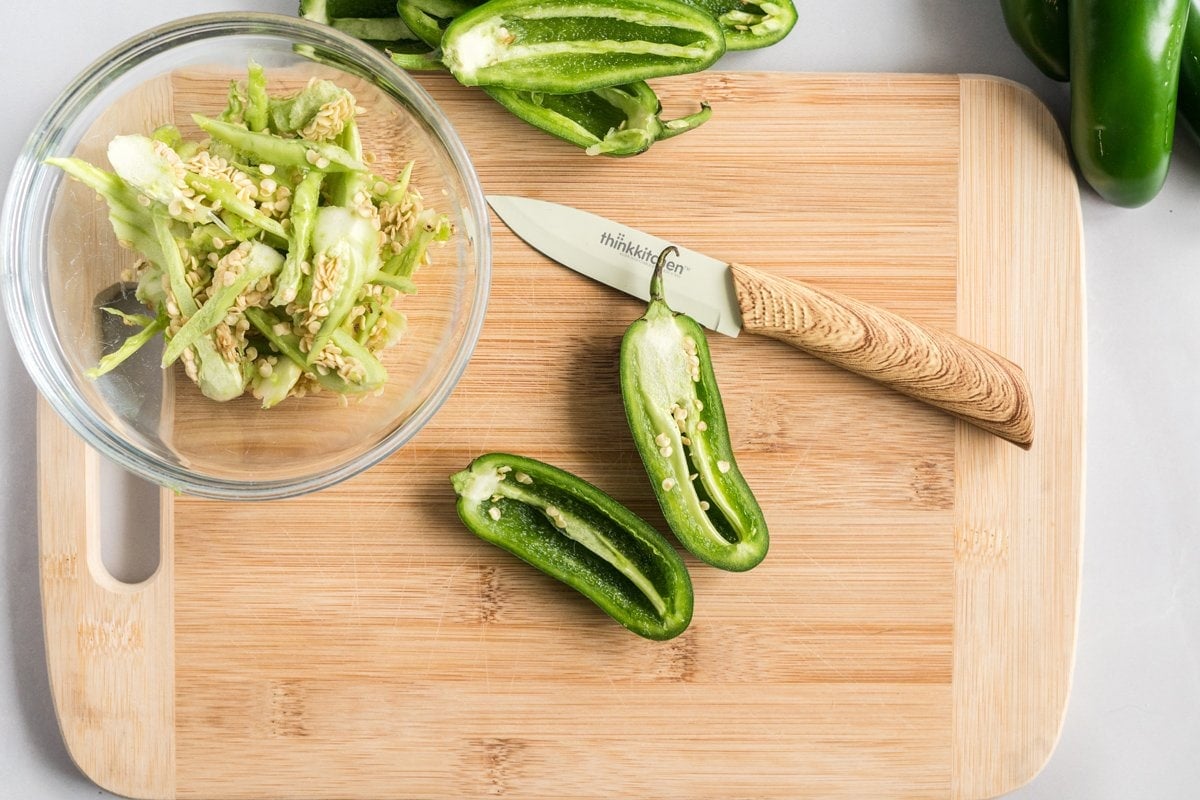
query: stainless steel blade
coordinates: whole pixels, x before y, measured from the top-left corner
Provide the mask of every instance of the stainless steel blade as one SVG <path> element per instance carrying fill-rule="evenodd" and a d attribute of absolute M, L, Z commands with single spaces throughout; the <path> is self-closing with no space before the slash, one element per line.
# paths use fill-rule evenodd
<path fill-rule="evenodd" d="M 650 278 L 658 255 L 665 247 L 674 245 L 680 252 L 667 262 L 664 290 L 668 304 L 676 311 L 686 313 L 705 327 L 729 336 L 737 336 L 741 329 L 741 317 L 728 264 L 595 214 L 557 203 L 516 196 L 491 195 L 486 199 L 499 216 L 517 236 L 551 259 L 586 276 L 638 298 L 648 301 Z"/>

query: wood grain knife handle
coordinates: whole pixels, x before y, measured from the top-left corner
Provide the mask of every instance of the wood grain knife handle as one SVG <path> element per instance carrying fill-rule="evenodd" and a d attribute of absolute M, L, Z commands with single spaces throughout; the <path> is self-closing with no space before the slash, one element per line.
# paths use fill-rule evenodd
<path fill-rule="evenodd" d="M 742 315 L 743 330 L 773 338 L 936 407 L 1028 450 L 1033 441 L 1033 410 L 1029 385 L 1022 369 L 1001 356 L 953 334 L 920 325 L 898 315 L 839 294 L 781 278 L 736 263 L 730 265 L 736 296 Z"/>

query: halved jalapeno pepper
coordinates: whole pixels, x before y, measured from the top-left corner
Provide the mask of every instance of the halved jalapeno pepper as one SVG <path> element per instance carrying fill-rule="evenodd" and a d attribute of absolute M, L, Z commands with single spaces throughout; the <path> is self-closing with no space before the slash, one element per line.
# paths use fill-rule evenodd
<path fill-rule="evenodd" d="M 492 0 L 455 18 L 445 30 L 441 42 L 443 63 L 463 85 L 496 86 L 510 90 L 555 93 L 575 93 L 662 76 L 700 71 L 716 61 L 725 51 L 725 41 L 719 25 L 708 13 L 675 0 L 624 0 L 608 3 L 573 0 Z"/>
<path fill-rule="evenodd" d="M 720 24 L 728 51 L 757 49 L 771 45 L 783 39 L 793 28 L 797 20 L 797 12 L 792 0 L 681 0 L 687 4 L 704 10 Z"/>
<path fill-rule="evenodd" d="M 596 487 L 578 477 L 540 461 L 504 453 L 490 453 L 475 459 L 466 469 L 450 477 L 458 498 L 457 509 L 462 522 L 477 536 L 504 549 L 581 593 L 623 626 L 644 637 L 661 641 L 678 635 L 690 624 L 693 608 L 693 590 L 686 566 L 669 542 L 636 514 Z"/>
<path fill-rule="evenodd" d="M 639 81 L 621 86 L 603 87 L 587 92 L 561 95 L 516 91 L 492 87 L 482 87 L 485 92 L 514 114 L 527 122 L 560 138 L 584 148 L 589 155 L 631 156 L 643 152 L 656 142 L 694 129 L 709 119 L 712 109 L 703 103 L 699 111 L 683 117 L 667 120 L 660 119 L 661 105 L 657 96 L 645 82 Z"/>
<path fill-rule="evenodd" d="M 629 327 L 622 341 L 620 360 L 620 385 L 630 429 L 668 524 L 682 544 L 697 557 L 714 566 L 731 571 L 746 571 L 761 562 L 768 550 L 768 532 L 763 513 L 735 461 L 726 420 L 703 328 L 689 316 L 673 312 L 664 300 L 663 273 L 667 257 L 675 248 L 667 248 L 658 258 L 651 282 L 651 300 L 646 314 Z"/>
<path fill-rule="evenodd" d="M 361 39 L 378 48 L 391 52 L 413 52 L 424 49 L 424 44 L 397 14 L 396 4 L 390 0 L 300 0 L 299 11 L 301 17 L 333 27 L 351 36 Z"/>

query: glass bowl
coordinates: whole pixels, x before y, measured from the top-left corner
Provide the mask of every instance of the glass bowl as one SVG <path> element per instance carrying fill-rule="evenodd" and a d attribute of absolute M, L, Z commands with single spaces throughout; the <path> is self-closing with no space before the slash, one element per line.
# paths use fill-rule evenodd
<path fill-rule="evenodd" d="M 322 489 L 370 467 L 412 439 L 444 403 L 466 367 L 482 326 L 490 274 L 489 228 L 483 194 L 464 147 L 441 111 L 427 93 L 379 51 L 325 26 L 274 14 L 239 13 L 195 16 L 152 29 L 102 56 L 65 90 L 39 124 L 18 158 L 7 193 L 0 232 L 4 302 L 16 345 L 39 390 L 58 414 L 91 446 L 129 471 L 178 491 L 208 497 L 266 500 Z M 214 115 L 224 107 L 230 79 L 244 79 L 251 58 L 265 67 L 270 93 L 302 88 L 311 77 L 327 78 L 352 91 L 364 113 L 360 119 L 364 153 L 373 154 L 372 171 L 391 179 L 409 159 L 415 162 L 412 181 L 428 206 L 448 215 L 455 231 L 449 241 L 430 249 L 432 261 L 416 274 L 417 294 L 403 297 L 397 307 L 407 316 L 407 331 L 399 344 L 381 353 L 389 378 L 381 393 L 345 399 L 329 392 L 288 399 L 266 411 L 251 395 L 220 403 L 204 398 L 179 365 L 161 369 L 161 338 L 114 371 L 94 380 L 84 374 L 133 331 L 100 309 L 132 295 L 129 272 L 138 254 L 121 247 L 109 223 L 106 204 L 93 191 L 43 163 L 47 157 L 76 155 L 107 169 L 106 145 L 115 134 L 148 133 L 164 123 L 175 123 L 188 138 L 200 137 L 189 116 L 194 112 Z"/>

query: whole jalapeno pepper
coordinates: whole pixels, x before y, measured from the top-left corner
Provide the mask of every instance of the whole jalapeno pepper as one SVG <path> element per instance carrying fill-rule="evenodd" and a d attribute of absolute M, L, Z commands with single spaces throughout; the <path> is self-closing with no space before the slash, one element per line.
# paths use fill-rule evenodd
<path fill-rule="evenodd" d="M 1200 139 L 1200 0 L 1192 0 L 1185 29 L 1180 70 L 1177 112 L 1195 138 Z"/>
<path fill-rule="evenodd" d="M 1010 35 L 1030 60 L 1047 76 L 1058 81 L 1067 81 L 1070 73 L 1069 44 L 1069 32 L 1067 0 L 1000 0 L 1006 25 Z"/>
<path fill-rule="evenodd" d="M 609 3 L 596 0 L 492 0 L 457 17 L 447 27 L 441 40 L 442 61 L 460 83 L 470 86 L 489 85 L 513 90 L 566 94 L 657 77 L 700 71 L 715 62 L 725 51 L 725 41 L 719 25 L 708 13 L 675 0 L 618 0 Z"/>
<path fill-rule="evenodd" d="M 1114 204 L 1131 207 L 1142 205 L 1157 195 L 1166 177 L 1172 148 L 1183 36 L 1190 0 L 1070 0 L 1071 140 L 1083 176 L 1099 194 Z"/>
<path fill-rule="evenodd" d="M 630 429 L 668 525 L 682 544 L 702 561 L 726 570 L 742 572 L 760 563 L 768 551 L 768 532 L 763 513 L 735 462 L 726 420 L 703 328 L 689 316 L 673 312 L 664 300 L 663 269 L 674 248 L 668 248 L 659 255 L 651 281 L 649 306 L 644 316 L 632 323 L 623 337 L 620 358 L 620 386 Z"/>
<path fill-rule="evenodd" d="M 508 90 L 495 87 L 480 87 L 490 96 L 521 119 L 564 140 L 584 148 L 589 155 L 631 156 L 643 152 L 656 142 L 692 130 L 710 118 L 712 109 L 704 103 L 699 112 L 683 117 L 665 121 L 660 118 L 661 105 L 655 93 L 645 82 L 639 81 L 621 86 L 603 87 L 588 92 L 559 95 Z"/>
<path fill-rule="evenodd" d="M 502 453 L 491 453 L 476 458 L 467 468 L 451 477 L 461 520 L 475 535 L 506 550 L 545 573 L 577 590 L 623 626 L 646 639 L 665 640 L 681 634 L 691 621 L 694 599 L 688 570 L 676 550 L 644 520 L 593 485 L 563 470 L 533 459 Z"/>

